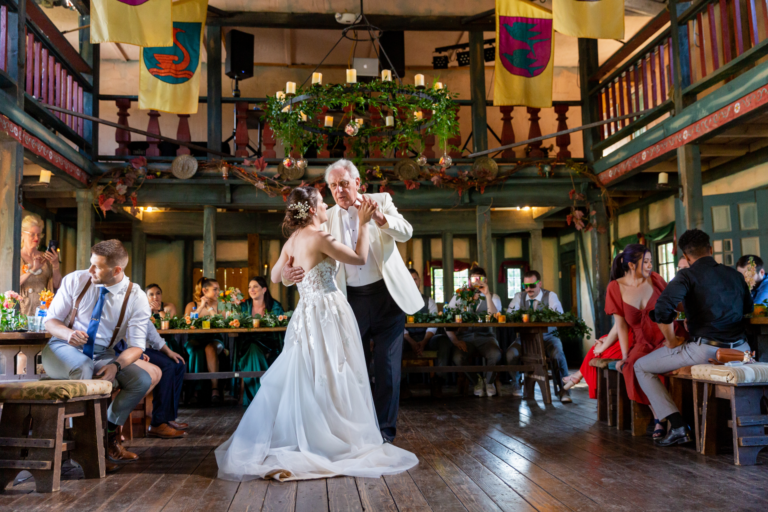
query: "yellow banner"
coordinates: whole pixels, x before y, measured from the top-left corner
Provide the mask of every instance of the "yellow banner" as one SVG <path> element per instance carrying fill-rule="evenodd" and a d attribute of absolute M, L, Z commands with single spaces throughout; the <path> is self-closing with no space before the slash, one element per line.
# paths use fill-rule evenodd
<path fill-rule="evenodd" d="M 90 15 L 91 23 L 90 27 L 91 43 L 113 42 L 144 46 L 169 47 L 173 45 L 172 34 L 171 0 L 91 0 Z"/>
<path fill-rule="evenodd" d="M 553 0 L 554 30 L 565 35 L 582 38 L 605 39 L 613 39 L 622 40 L 624 36 L 624 0 Z"/>
<path fill-rule="evenodd" d="M 179 114 L 195 114 L 198 109 L 199 84 L 201 72 L 200 56 L 207 11 L 207 0 L 182 0 L 173 4 L 173 47 L 154 47 L 142 48 L 140 65 L 139 108 Z"/>
<path fill-rule="evenodd" d="M 554 39 L 552 13 L 546 9 L 522 0 L 496 0 L 496 28 L 497 36 L 494 87 L 494 105 L 517 105 L 540 108 L 552 107 L 553 70 L 554 66 Z"/>

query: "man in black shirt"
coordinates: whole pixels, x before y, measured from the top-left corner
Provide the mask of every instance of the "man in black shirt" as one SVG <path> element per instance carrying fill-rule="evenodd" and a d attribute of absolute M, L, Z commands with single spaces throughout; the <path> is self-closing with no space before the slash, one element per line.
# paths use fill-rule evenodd
<path fill-rule="evenodd" d="M 719 348 L 731 348 L 745 351 L 749 350 L 745 334 L 744 315 L 752 312 L 753 306 L 750 291 L 742 275 L 734 269 L 718 263 L 713 259 L 709 236 L 701 230 L 687 230 L 680 238 L 678 245 L 691 267 L 680 271 L 661 294 L 650 316 L 658 325 L 665 338 L 665 345 L 635 362 L 635 373 L 641 387 L 649 399 L 656 416 L 669 422 L 668 434 L 656 443 L 661 446 L 669 446 L 693 441 L 690 430 L 657 376 L 686 366 L 707 363 L 710 358 L 714 358 Z M 687 342 L 675 336 L 673 323 L 677 315 L 677 306 L 681 301 L 684 307 L 691 339 Z"/>

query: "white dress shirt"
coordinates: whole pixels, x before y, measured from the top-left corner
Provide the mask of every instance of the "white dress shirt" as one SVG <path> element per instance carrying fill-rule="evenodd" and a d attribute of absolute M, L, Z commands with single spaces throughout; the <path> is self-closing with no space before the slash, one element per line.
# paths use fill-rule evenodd
<path fill-rule="evenodd" d="M 376 262 L 369 245 L 369 253 L 365 265 L 360 266 L 356 265 L 345 264 L 346 278 L 347 285 L 354 287 L 360 287 L 374 283 L 384 278 Z M 359 225 L 358 212 L 356 207 L 352 206 L 347 210 L 341 209 L 340 213 L 343 224 L 344 237 L 343 244 L 355 250 L 358 238 L 358 229 Z"/>
<path fill-rule="evenodd" d="M 134 284 L 127 306 L 122 326 L 115 341 L 124 339 L 129 347 L 146 348 L 147 338 L 147 325 L 150 321 L 151 311 L 146 295 L 138 285 Z M 68 326 L 68 319 L 78 297 L 91 277 L 87 270 L 72 272 L 64 277 L 47 313 L 47 320 L 56 319 Z M 94 344 L 108 347 L 113 335 L 130 281 L 125 275 L 120 282 L 107 288 L 111 292 L 105 296 L 105 302 Z M 72 329 L 87 332 L 91 320 L 91 316 L 98 300 L 102 286 L 92 284 L 81 301 Z"/>
<path fill-rule="evenodd" d="M 166 344 L 165 340 L 160 336 L 155 326 L 150 319 L 147 326 L 147 347 L 159 351 L 163 348 Z"/>
<path fill-rule="evenodd" d="M 550 291 L 549 298 L 549 308 L 563 315 L 563 307 L 556 293 Z M 519 297 L 516 296 L 510 303 L 507 311 L 511 312 L 519 309 Z M 538 294 L 534 299 L 534 309 L 537 309 L 543 297 L 543 292 L 541 289 Z M 517 292 L 524 295 L 523 299 L 526 306 L 530 305 L 530 298 L 526 292 Z"/>

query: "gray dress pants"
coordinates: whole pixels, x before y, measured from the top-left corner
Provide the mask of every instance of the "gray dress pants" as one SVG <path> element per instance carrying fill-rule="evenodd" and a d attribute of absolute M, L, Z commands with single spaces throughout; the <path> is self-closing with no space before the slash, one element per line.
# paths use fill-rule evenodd
<path fill-rule="evenodd" d="M 47 375 L 53 379 L 64 380 L 92 380 L 94 373 L 117 358 L 114 350 L 98 345 L 94 346 L 94 360 L 83 354 L 82 347 L 75 347 L 58 338 L 52 338 L 44 348 L 42 354 L 43 366 Z M 112 382 L 114 390 L 118 386 L 121 390 L 109 407 L 107 416 L 109 421 L 117 425 L 123 425 L 130 416 L 131 412 L 151 388 L 152 380 L 147 372 L 135 365 L 129 365 L 116 374 L 116 382 Z"/>

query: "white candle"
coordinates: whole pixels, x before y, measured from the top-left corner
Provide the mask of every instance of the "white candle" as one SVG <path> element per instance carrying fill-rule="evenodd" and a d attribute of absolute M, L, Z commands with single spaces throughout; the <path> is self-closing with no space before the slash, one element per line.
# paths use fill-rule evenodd
<path fill-rule="evenodd" d="M 278 91 L 276 94 L 277 101 L 284 102 L 285 98 L 285 92 L 281 91 Z"/>
<path fill-rule="evenodd" d="M 331 116 L 325 116 L 325 120 L 324 125 L 326 127 L 333 127 L 333 117 Z"/>
<path fill-rule="evenodd" d="M 322 73 L 316 72 L 315 71 L 312 75 L 312 84 L 322 84 Z"/>
<path fill-rule="evenodd" d="M 443 88 L 443 83 L 441 82 L 436 82 L 435 85 L 435 89 L 438 90 L 442 90 Z"/>
<path fill-rule="evenodd" d="M 286 94 L 295 94 L 296 92 L 296 83 L 294 82 L 290 82 L 290 81 L 286 83 Z"/>
<path fill-rule="evenodd" d="M 417 122 L 418 121 L 423 119 L 423 115 L 421 111 L 415 111 L 413 112 L 414 116 L 414 118 Z"/>
<path fill-rule="evenodd" d="M 42 169 L 40 174 L 39 181 L 41 183 L 43 183 L 50 184 L 52 172 L 48 170 Z"/>
<path fill-rule="evenodd" d="M 387 82 L 391 82 L 392 80 L 392 71 L 387 69 L 383 69 L 381 73 L 381 77 L 382 81 Z"/>
<path fill-rule="evenodd" d="M 387 127 L 393 127 L 394 125 L 394 117 L 392 116 L 386 116 L 385 122 Z"/>
<path fill-rule="evenodd" d="M 361 118 L 356 118 L 355 121 L 357 123 L 358 127 L 362 127 L 364 122 L 365 121 Z"/>
<path fill-rule="evenodd" d="M 668 173 L 664 172 L 660 172 L 658 176 L 658 184 L 660 184 L 664 185 L 668 184 Z"/>
<path fill-rule="evenodd" d="M 425 80 L 423 74 L 416 74 L 414 78 L 415 82 L 415 86 L 420 87 L 424 87 Z"/>
<path fill-rule="evenodd" d="M 354 69 L 347 69 L 346 72 L 346 82 L 349 83 L 356 83 L 357 81 L 356 70 Z"/>
<path fill-rule="evenodd" d="M 306 122 L 307 120 L 307 115 L 302 111 L 300 111 L 301 120 L 302 122 Z"/>

